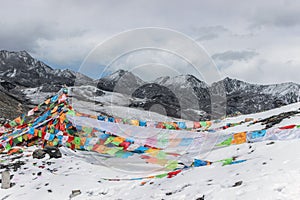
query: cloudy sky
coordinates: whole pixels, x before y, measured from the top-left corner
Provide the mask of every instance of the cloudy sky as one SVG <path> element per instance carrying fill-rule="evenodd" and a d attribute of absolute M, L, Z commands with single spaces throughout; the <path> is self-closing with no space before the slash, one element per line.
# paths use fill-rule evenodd
<path fill-rule="evenodd" d="M 88 61 L 95 64 L 100 71 L 109 63 L 114 61 L 110 70 L 114 70 L 118 68 L 137 69 L 136 72 L 143 71 L 144 78 L 153 79 L 160 75 L 184 73 L 193 73 L 193 68 L 178 66 L 186 66 L 186 60 L 182 61 L 176 50 L 184 44 L 183 53 L 195 55 L 195 51 L 185 51 L 190 45 L 171 34 L 168 37 L 158 31 L 155 36 L 137 34 L 130 37 L 123 37 L 123 43 L 111 39 L 127 31 L 147 27 L 154 27 L 167 29 L 193 40 L 199 45 L 216 66 L 220 77 L 231 77 L 255 83 L 275 83 L 292 81 L 300 83 L 300 3 L 296 1 L 282 0 L 275 1 L 267 0 L 238 1 L 230 0 L 214 0 L 210 1 L 188 0 L 184 1 L 174 0 L 129 0 L 119 1 L 111 0 L 103 1 L 99 0 L 91 1 L 82 0 L 74 1 L 51 0 L 47 1 L 32 0 L 22 1 L 13 0 L 7 1 L 2 0 L 0 10 L 0 49 L 15 51 L 24 50 L 55 68 L 70 68 L 74 70 L 85 72 L 81 68 L 92 65 Z M 150 40 L 158 49 L 145 49 L 137 52 L 132 49 L 146 44 Z M 99 54 L 92 55 L 98 48 L 102 48 Z M 204 55 L 199 55 L 198 60 L 205 60 Z M 95 77 L 100 73 L 90 73 L 86 73 Z M 137 46 L 131 45 L 137 41 L 142 42 Z M 119 56 L 128 49 L 132 52 Z M 108 58 L 102 54 L 109 54 Z M 94 68 L 88 68 L 90 72 Z M 164 69 L 160 73 L 158 69 Z M 165 36 L 159 38 L 160 34 Z"/>

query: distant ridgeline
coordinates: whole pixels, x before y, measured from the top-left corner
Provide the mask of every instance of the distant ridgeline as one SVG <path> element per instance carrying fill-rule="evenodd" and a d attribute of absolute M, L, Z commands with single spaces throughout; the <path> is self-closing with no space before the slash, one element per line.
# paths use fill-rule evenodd
<path fill-rule="evenodd" d="M 124 70 L 120 70 L 98 80 L 94 80 L 80 73 L 69 70 L 54 69 L 42 62 L 34 58 L 25 51 L 13 52 L 2 50 L 0 52 L 0 117 L 12 119 L 18 116 L 23 112 L 33 107 L 32 97 L 28 97 L 24 91 L 39 91 L 36 95 L 54 93 L 60 90 L 63 85 L 70 86 L 84 86 L 89 85 L 96 88 L 95 96 L 105 95 L 105 91 L 116 92 L 129 95 L 132 100 L 127 106 L 141 108 L 159 113 L 161 109 L 152 109 L 154 105 L 158 105 L 162 107 L 168 116 L 195 121 L 207 121 L 211 120 L 212 110 L 210 92 L 224 91 L 226 95 L 226 102 L 224 106 L 226 109 L 222 115 L 233 115 L 237 113 L 248 114 L 264 111 L 300 101 L 300 85 L 295 83 L 287 83 L 268 85 L 251 84 L 239 80 L 227 78 L 218 82 L 209 85 L 192 75 L 182 75 L 174 77 L 161 77 L 151 82 L 145 82 L 133 73 Z"/>
<path fill-rule="evenodd" d="M 0 146 L 3 151 L 8 153 L 13 150 L 15 146 L 29 146 L 33 145 L 50 146 L 64 146 L 73 149 L 96 152 L 100 155 L 106 155 L 105 158 L 120 158 L 129 159 L 132 155 L 137 155 L 147 163 L 155 165 L 168 172 L 155 176 L 157 179 L 166 176 L 170 178 L 184 170 L 194 167 L 209 165 L 220 161 L 224 165 L 242 163 L 246 160 L 236 160 L 236 158 L 230 158 L 217 161 L 207 161 L 197 158 L 208 149 L 203 148 L 203 144 L 211 149 L 241 144 L 248 142 L 255 142 L 272 139 L 273 140 L 283 140 L 300 138 L 300 125 L 291 125 L 279 128 L 273 128 L 247 132 L 243 132 L 227 134 L 220 134 L 216 131 L 238 125 L 244 123 L 230 124 L 214 129 L 209 130 L 209 128 L 214 122 L 209 121 L 201 122 L 150 122 L 134 119 L 125 120 L 117 117 L 95 116 L 77 112 L 69 104 L 67 89 L 63 89 L 56 95 L 48 99 L 25 114 L 6 124 L 0 128 L 1 135 L 0 140 Z M 153 176 L 140 178 L 154 178 Z"/>
<path fill-rule="evenodd" d="M 131 72 L 120 70 L 108 76 L 97 80 L 97 87 L 102 90 L 106 91 L 122 93 L 133 96 L 132 103 L 128 106 L 142 108 L 147 111 L 154 105 L 161 105 L 169 116 L 195 121 L 199 119 L 211 120 L 211 93 L 219 94 L 223 89 L 226 96 L 226 102 L 224 106 L 226 115 L 233 116 L 239 113 L 246 114 L 255 113 L 272 109 L 285 105 L 298 102 L 300 101 L 300 85 L 295 83 L 287 83 L 266 85 L 252 84 L 235 79 L 227 78 L 209 85 L 192 75 L 181 75 L 173 77 L 161 77 L 151 82 L 145 82 Z M 204 111 L 201 115 L 193 110 Z M 183 109 L 180 105 L 185 105 Z"/>

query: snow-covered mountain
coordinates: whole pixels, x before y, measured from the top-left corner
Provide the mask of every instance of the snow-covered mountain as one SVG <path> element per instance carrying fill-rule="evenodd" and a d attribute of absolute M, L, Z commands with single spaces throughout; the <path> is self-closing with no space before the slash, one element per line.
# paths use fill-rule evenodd
<path fill-rule="evenodd" d="M 172 77 L 168 76 L 157 78 L 154 82 L 161 85 L 168 87 L 177 87 L 186 88 L 191 87 L 204 88 L 208 88 L 209 86 L 209 85 L 192 75 L 180 75 L 178 76 Z"/>
<path fill-rule="evenodd" d="M 206 112 L 199 117 L 205 119 L 212 115 L 212 102 L 226 109 L 226 114 L 232 114 L 238 112 L 246 114 L 258 112 L 275 108 L 300 101 L 300 85 L 293 83 L 287 83 L 267 85 L 250 84 L 239 80 L 227 78 L 218 82 L 209 85 L 202 81 L 191 75 L 181 75 L 174 77 L 161 77 L 150 83 L 144 83 L 134 84 L 130 94 L 127 89 L 126 94 L 132 95 L 132 97 L 143 99 L 143 101 L 133 101 L 130 107 L 142 108 L 149 111 L 154 106 L 160 105 L 164 112 L 174 117 L 180 117 L 192 120 L 198 120 L 199 116 L 198 111 Z M 116 72 L 110 76 L 103 78 L 99 80 L 98 88 L 105 90 L 112 91 L 116 84 L 130 86 L 132 82 L 137 83 L 131 80 L 141 80 L 132 73 L 122 70 Z M 217 95 L 221 96 L 220 100 L 215 100 Z M 131 76 L 122 76 L 129 73 Z M 122 78 L 122 83 L 117 82 Z M 117 92 L 123 93 L 121 89 Z M 162 110 L 158 108 L 158 113 Z"/>
<path fill-rule="evenodd" d="M 217 91 L 221 88 L 225 88 L 227 103 L 227 113 L 230 114 L 235 112 L 239 112 L 247 114 L 254 113 L 279 107 L 279 106 L 286 105 L 300 101 L 300 85 L 293 83 L 284 83 L 280 84 L 264 85 L 252 84 L 235 79 L 226 78 L 223 80 L 212 84 L 211 91 Z"/>
<path fill-rule="evenodd" d="M 225 85 L 227 95 L 244 92 L 245 93 L 249 93 L 254 92 L 258 94 L 265 94 L 280 98 L 287 104 L 296 102 L 300 101 L 300 85 L 295 83 L 290 82 L 286 83 L 278 84 L 264 85 L 252 84 L 235 79 L 228 78 L 228 77 L 221 81 L 222 82 L 215 83 L 211 86 L 217 85 L 219 83 L 223 83 L 224 87 Z"/>
<path fill-rule="evenodd" d="M 126 94 L 131 94 L 137 89 L 141 86 L 145 84 L 146 83 L 137 76 L 130 72 L 123 70 L 119 70 L 109 75 L 98 80 L 97 81 L 97 86 L 98 88 L 106 91 L 115 92 Z"/>
<path fill-rule="evenodd" d="M 207 84 L 201 81 L 195 77 L 191 75 L 182 75 L 184 76 L 168 77 L 163 77 L 156 79 L 153 83 L 149 83 L 144 85 L 136 90 L 132 95 L 133 96 L 139 98 L 145 99 L 144 103 L 136 102 L 132 103 L 131 106 L 136 107 L 142 107 L 147 110 L 151 109 L 151 107 L 157 105 L 161 105 L 165 110 L 168 115 L 179 118 L 192 119 L 206 118 L 208 116 L 204 115 L 199 116 L 199 110 L 204 111 L 208 113 L 210 109 L 209 89 Z"/>

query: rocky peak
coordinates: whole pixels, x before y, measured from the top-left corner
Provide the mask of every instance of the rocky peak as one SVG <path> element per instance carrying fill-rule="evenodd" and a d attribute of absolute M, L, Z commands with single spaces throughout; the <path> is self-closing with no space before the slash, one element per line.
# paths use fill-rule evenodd
<path fill-rule="evenodd" d="M 97 87 L 100 89 L 108 91 L 113 91 L 125 94 L 131 94 L 138 88 L 144 84 L 146 83 L 137 76 L 130 72 L 123 70 L 119 70 L 107 76 L 99 79 L 97 82 Z"/>
<path fill-rule="evenodd" d="M 48 87 L 45 88 L 51 88 L 51 86 L 58 86 L 65 85 L 70 86 L 74 85 L 75 81 L 77 77 L 81 78 L 84 76 L 79 76 L 78 73 L 72 71 L 67 69 L 63 70 L 59 69 L 53 69 L 49 66 L 42 62 L 32 57 L 29 53 L 25 51 L 20 51 L 18 52 L 2 50 L 0 52 L 0 79 L 7 81 L 17 86 L 25 87 L 30 88 L 42 86 L 43 85 Z M 86 79 L 76 82 L 80 82 L 82 84 L 88 83 L 87 80 L 91 82 L 93 80 L 85 78 Z"/>

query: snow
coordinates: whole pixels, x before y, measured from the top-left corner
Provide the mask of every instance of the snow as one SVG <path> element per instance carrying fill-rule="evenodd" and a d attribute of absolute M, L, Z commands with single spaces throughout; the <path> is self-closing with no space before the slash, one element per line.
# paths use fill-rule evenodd
<path fill-rule="evenodd" d="M 152 179 L 141 185 L 141 181 L 129 181 L 111 182 L 103 180 L 100 178 L 131 177 L 140 177 L 124 171 L 114 170 L 112 167 L 92 164 L 83 160 L 79 156 L 72 154 L 68 155 L 68 149 L 62 149 L 67 154 L 61 159 L 52 159 L 46 158 L 39 160 L 28 157 L 28 163 L 16 172 L 10 172 L 14 174 L 12 181 L 17 184 L 8 190 L 0 189 L 0 195 L 2 198 L 8 196 L 6 199 L 32 199 L 38 197 L 41 199 L 69 199 L 72 190 L 80 190 L 82 193 L 73 199 L 196 199 L 205 195 L 205 199 L 300 199 L 300 176 L 299 165 L 300 161 L 299 140 L 283 141 L 270 145 L 264 142 L 234 146 L 216 150 L 210 153 L 206 158 L 212 160 L 217 160 L 232 156 L 239 156 L 240 159 L 250 159 L 247 161 L 238 165 L 223 166 L 216 164 L 209 166 L 199 168 L 195 168 L 184 172 L 171 179 Z M 233 187 L 234 183 L 242 181 L 242 186 Z M 34 148 L 29 148 L 25 154 L 29 154 Z M 45 169 L 38 168 L 45 164 Z M 51 174 L 52 169 L 58 169 Z M 152 175 L 146 172 L 143 175 Z M 51 165 L 44 163 L 51 162 Z M 42 172 L 40 176 L 36 174 Z M 144 164 L 146 168 L 148 164 Z"/>
<path fill-rule="evenodd" d="M 12 73 L 7 76 L 11 77 L 11 78 L 16 76 L 16 73 L 17 69 L 15 68 L 13 72 L 14 73 Z"/>
<path fill-rule="evenodd" d="M 196 79 L 194 76 L 190 75 L 178 75 L 180 76 L 171 77 L 167 76 L 165 77 L 161 77 L 155 80 L 155 82 L 164 86 L 172 86 L 177 85 L 182 88 L 192 87 L 207 88 L 208 88 L 208 85 L 204 82 Z M 193 83 L 187 80 L 189 79 L 193 79 Z"/>
<path fill-rule="evenodd" d="M 55 93 L 53 92 L 40 92 L 41 88 L 42 87 L 37 87 L 35 88 L 26 88 L 21 90 L 26 97 L 26 98 L 30 99 L 30 100 L 33 104 L 37 105 L 44 101 L 48 97 L 55 95 Z"/>
<path fill-rule="evenodd" d="M 296 93 L 297 90 L 299 93 L 299 86 L 297 84 L 293 83 L 282 83 L 284 84 L 279 84 L 269 85 L 263 89 L 263 92 L 267 94 L 270 94 L 274 96 L 283 96 L 289 93 Z"/>
<path fill-rule="evenodd" d="M 70 199 L 71 190 L 80 190 L 81 194 L 71 199 L 182 199 L 196 199 L 203 196 L 207 199 L 300 199 L 300 140 L 289 140 L 287 141 L 276 141 L 272 143 L 266 141 L 237 145 L 216 149 L 197 158 L 213 161 L 236 156 L 240 159 L 248 159 L 245 163 L 223 166 L 219 163 L 214 163 L 209 166 L 194 168 L 184 171 L 173 178 L 152 179 L 129 181 L 106 181 L 101 178 L 132 178 L 160 174 L 164 170 L 151 168 L 149 164 L 142 162 L 136 156 L 129 159 L 117 159 L 105 158 L 91 152 L 74 152 L 62 146 L 63 157 L 58 159 L 45 158 L 40 160 L 32 158 L 31 154 L 36 147 L 31 147 L 24 149 L 24 156 L 18 159 L 27 163 L 16 171 L 11 170 L 10 173 L 14 175 L 11 181 L 16 184 L 9 189 L 0 189 L 0 197 L 6 200 L 21 199 Z M 300 109 L 300 102 L 269 111 L 248 115 L 243 115 L 222 120 L 218 123 L 214 123 L 212 127 L 218 127 L 227 123 L 234 123 L 249 118 L 260 119 L 284 112 Z M 261 125 L 250 126 L 246 123 L 223 131 L 225 133 L 244 131 L 254 129 L 263 129 Z M 300 124 L 300 116 L 296 115 L 281 122 L 276 127 L 293 124 Z M 120 106 L 115 106 L 114 114 L 120 115 L 127 112 L 127 108 Z M 148 112 L 134 109 L 140 118 L 147 118 Z M 10 163 L 9 158 L 4 154 L 0 155 L 1 164 Z M 108 105 L 100 108 L 109 111 Z M 82 109 L 87 109 L 88 105 L 82 105 Z M 149 119 L 160 119 L 158 117 Z"/>
<path fill-rule="evenodd" d="M 70 94 L 72 97 L 71 99 L 73 108 L 78 111 L 90 114 L 105 113 L 109 115 L 116 116 L 121 118 L 136 119 L 141 119 L 151 121 L 178 121 L 179 119 L 169 117 L 153 112 L 140 109 L 133 108 L 127 107 L 129 105 L 132 98 L 127 95 L 114 92 L 109 92 L 105 91 L 105 95 L 101 96 L 94 95 L 98 89 L 93 86 L 81 86 L 79 87 L 73 87 Z M 134 99 L 136 100 L 143 101 L 140 99 Z"/>
<path fill-rule="evenodd" d="M 271 116 L 281 114 L 279 113 L 293 111 L 300 109 L 300 102 L 299 102 L 297 103 L 296 103 L 285 106 L 271 110 L 263 112 L 252 114 L 246 115 L 242 115 L 235 117 L 227 118 L 219 123 L 214 123 L 211 128 L 217 128 L 228 123 L 237 123 L 241 121 L 243 121 L 247 118 L 259 119 L 263 119 Z M 247 131 L 251 131 L 263 129 L 266 126 L 259 124 L 254 124 L 256 125 L 247 126 L 252 122 L 248 122 L 241 125 L 224 130 L 223 132 L 227 133 Z M 292 115 L 290 119 L 285 119 L 279 124 L 275 124 L 274 128 L 285 126 L 293 124 L 300 124 L 300 114 L 297 115 L 293 116 Z"/>

